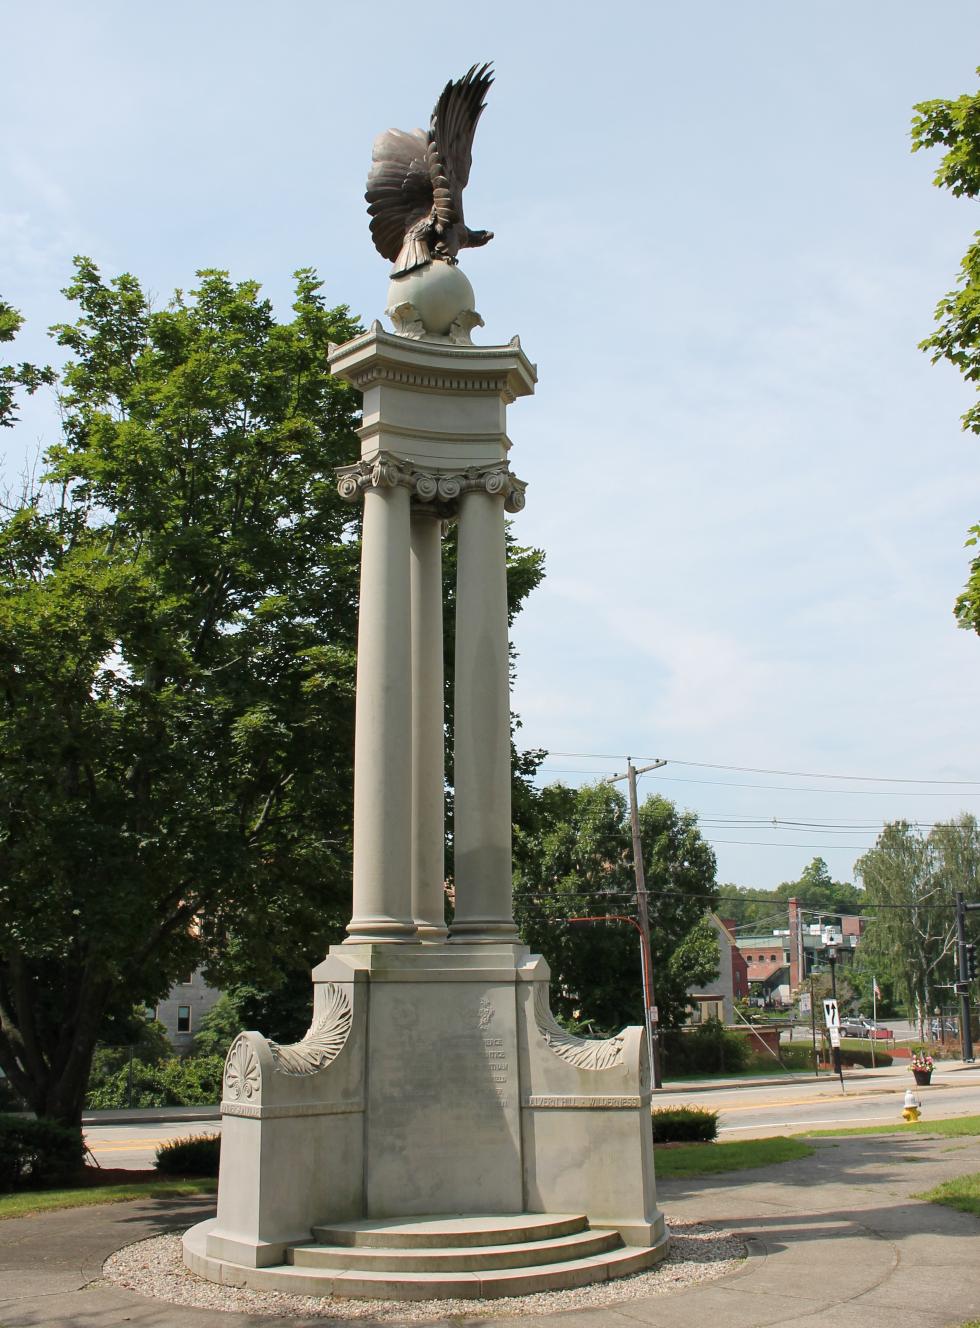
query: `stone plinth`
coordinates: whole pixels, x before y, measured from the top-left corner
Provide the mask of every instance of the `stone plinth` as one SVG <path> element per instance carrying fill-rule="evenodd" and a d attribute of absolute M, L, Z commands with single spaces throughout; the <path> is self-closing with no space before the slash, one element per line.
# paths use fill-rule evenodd
<path fill-rule="evenodd" d="M 313 1227 L 354 1220 L 449 1214 L 583 1213 L 592 1228 L 616 1230 L 628 1246 L 650 1248 L 664 1244 L 663 1220 L 655 1204 L 647 1059 L 640 1029 L 628 1029 L 612 1040 L 581 1040 L 562 1031 L 549 1012 L 547 965 L 520 945 L 344 945 L 335 947 L 314 973 L 317 1015 L 306 1040 L 281 1048 L 256 1033 L 242 1034 L 230 1051 L 224 1080 L 222 1160 L 217 1219 L 203 1231 L 193 1266 L 206 1275 L 229 1280 L 229 1267 L 258 1268 L 286 1264 L 291 1246 L 310 1242 Z"/>

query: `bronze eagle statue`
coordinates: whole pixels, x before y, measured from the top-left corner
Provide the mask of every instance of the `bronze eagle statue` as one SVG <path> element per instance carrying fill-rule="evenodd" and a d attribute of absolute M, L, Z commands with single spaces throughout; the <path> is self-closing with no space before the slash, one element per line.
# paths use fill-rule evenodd
<path fill-rule="evenodd" d="M 485 96 L 494 79 L 490 63 L 471 67 L 464 77 L 446 85 L 432 113 L 428 132 L 390 129 L 375 140 L 365 197 L 371 219 L 370 228 L 375 246 L 382 255 L 394 263 L 392 277 L 404 275 L 437 259 L 455 265 L 460 248 L 484 246 L 493 236 L 491 231 L 469 229 L 464 222 L 462 194 L 469 178 L 476 125 L 485 107 Z"/>

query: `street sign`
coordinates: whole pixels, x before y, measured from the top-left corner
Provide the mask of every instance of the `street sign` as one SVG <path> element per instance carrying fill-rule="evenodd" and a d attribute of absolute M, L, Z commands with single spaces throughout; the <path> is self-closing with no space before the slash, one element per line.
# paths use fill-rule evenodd
<path fill-rule="evenodd" d="M 825 1024 L 828 1029 L 839 1029 L 840 1025 L 840 1015 L 837 1001 L 834 999 L 823 999 L 824 1018 Z"/>
<path fill-rule="evenodd" d="M 809 1015 L 811 1011 L 811 997 L 809 992 L 805 992 L 800 995 L 799 1000 L 799 1009 L 801 1015 Z"/>
<path fill-rule="evenodd" d="M 830 1043 L 833 1048 L 840 1048 L 840 1030 L 838 1026 L 834 1025 L 828 1025 L 828 1031 Z"/>

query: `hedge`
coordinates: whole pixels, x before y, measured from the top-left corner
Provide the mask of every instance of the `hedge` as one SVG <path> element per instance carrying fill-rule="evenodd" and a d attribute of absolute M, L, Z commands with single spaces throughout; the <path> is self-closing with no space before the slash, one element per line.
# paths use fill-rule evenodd
<path fill-rule="evenodd" d="M 166 1059 L 158 1064 L 148 1064 L 138 1059 L 123 1064 L 98 1078 L 90 1078 L 86 1104 L 89 1109 L 145 1108 L 178 1105 L 191 1106 L 216 1104 L 220 1100 L 224 1059 L 215 1055 L 208 1056 Z"/>
<path fill-rule="evenodd" d="M 220 1153 L 220 1134 L 190 1136 L 171 1140 L 158 1147 L 155 1159 L 155 1168 L 163 1174 L 182 1176 L 218 1176 Z"/>
<path fill-rule="evenodd" d="M 666 1072 L 671 1075 L 729 1073 L 744 1069 L 749 1062 L 750 1052 L 747 1038 L 736 1032 L 728 1030 L 718 1020 L 710 1019 L 688 1031 L 673 1030 L 663 1034 L 662 1047 Z"/>
<path fill-rule="evenodd" d="M 6 1192 L 18 1188 L 39 1188 L 63 1184 L 74 1179 L 82 1168 L 84 1154 L 81 1132 L 43 1119 L 0 1116 L 0 1191 Z"/>
<path fill-rule="evenodd" d="M 868 1068 L 872 1068 L 872 1054 L 869 1048 L 859 1048 L 841 1047 L 841 1061 L 843 1065 L 854 1065 Z M 874 1066 L 879 1067 L 887 1067 L 893 1063 L 893 1058 L 889 1053 L 876 1049 L 874 1053 Z"/>
<path fill-rule="evenodd" d="M 702 1108 L 669 1107 L 654 1110 L 651 1114 L 654 1144 L 673 1142 L 707 1142 L 716 1139 L 718 1124 L 718 1112 Z"/>

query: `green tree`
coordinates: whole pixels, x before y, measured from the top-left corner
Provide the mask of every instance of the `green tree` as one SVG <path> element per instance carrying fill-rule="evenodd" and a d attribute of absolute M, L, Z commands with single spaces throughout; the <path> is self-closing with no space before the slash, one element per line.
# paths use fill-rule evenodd
<path fill-rule="evenodd" d="M 954 980 L 955 948 L 955 896 L 958 889 L 974 895 L 980 867 L 980 829 L 974 816 L 966 815 L 934 826 L 928 835 L 902 821 L 887 825 L 873 848 L 856 862 L 855 871 L 863 880 L 872 917 L 862 947 L 865 966 L 874 966 L 901 995 L 911 1016 L 918 1020 L 921 1034 L 926 1018 L 940 1001 L 940 989 Z"/>
<path fill-rule="evenodd" d="M 635 915 L 631 836 L 625 798 L 609 785 L 589 785 L 576 789 L 555 783 L 538 792 L 531 817 L 515 828 L 515 910 L 526 943 L 544 955 L 553 971 L 552 999 L 557 1013 L 609 1033 L 628 1023 L 643 1023 L 638 936 L 634 927 L 623 923 L 569 924 L 570 916 Z M 693 812 L 680 813 L 668 799 L 654 795 L 639 808 L 645 871 L 649 894 L 655 991 L 663 1028 L 682 1022 L 689 986 L 706 982 L 718 974 L 717 937 L 703 915 L 716 903 L 714 852 L 701 836 Z"/>
<path fill-rule="evenodd" d="M 56 375 L 49 366 L 39 367 L 22 361 L 20 365 L 0 365 L 0 427 L 11 427 L 17 422 L 16 407 L 16 391 L 19 386 L 32 395 L 41 386 L 54 384 Z M 7 302 L 0 298 L 0 343 L 12 341 L 23 324 L 23 316 Z"/>
<path fill-rule="evenodd" d="M 774 892 L 775 898 L 781 902 L 796 897 L 805 911 L 852 914 L 860 912 L 864 903 L 864 892 L 852 883 L 833 880 L 826 862 L 820 857 L 815 857 L 803 870 L 799 880 L 781 883 Z"/>
<path fill-rule="evenodd" d="M 937 99 L 917 104 L 911 130 L 913 151 L 935 147 L 944 148 L 934 179 L 935 186 L 950 190 L 954 196 L 975 199 L 980 193 L 980 92 L 953 99 Z M 945 360 L 956 367 L 968 383 L 980 384 L 980 231 L 976 231 L 961 263 L 958 286 L 940 299 L 935 312 L 936 330 L 920 344 L 930 354 L 933 361 Z M 959 625 L 980 632 L 980 555 L 972 559 L 968 582 L 954 605 Z M 962 417 L 963 428 L 980 435 L 980 404 L 974 403 Z M 965 545 L 975 548 L 980 542 L 980 523 L 970 528 Z"/>
<path fill-rule="evenodd" d="M 69 1123 L 78 1122 L 92 1051 L 107 1011 L 162 996 L 178 973 L 210 955 L 213 979 L 223 981 L 248 940 L 249 963 L 260 976 L 276 977 L 284 952 L 301 956 L 339 932 L 349 871 L 350 767 L 357 562 L 355 515 L 335 495 L 332 468 L 356 455 L 356 396 L 327 373 L 327 347 L 357 330 L 345 308 L 328 309 L 312 271 L 298 272 L 292 320 L 280 325 L 254 282 L 233 283 L 221 271 L 200 272 L 198 289 L 155 312 L 133 276 L 105 283 L 92 262 L 80 259 L 67 292 L 80 316 L 55 330 L 72 357 L 62 377 L 63 440 L 48 452 L 45 482 L 0 520 L 0 1068 L 36 1112 Z"/>

